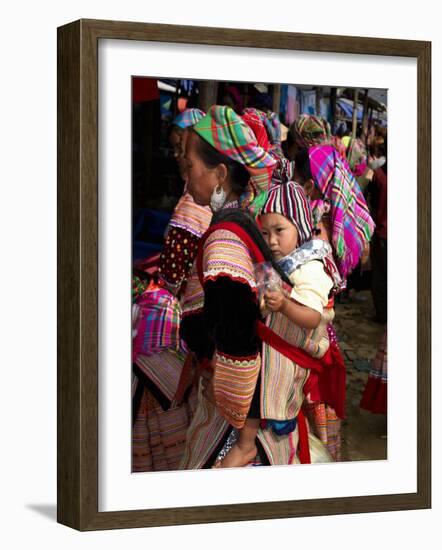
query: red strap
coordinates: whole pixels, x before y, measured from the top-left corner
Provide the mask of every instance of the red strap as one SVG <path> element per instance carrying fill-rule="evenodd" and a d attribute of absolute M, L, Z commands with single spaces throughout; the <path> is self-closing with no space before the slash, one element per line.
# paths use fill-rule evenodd
<path fill-rule="evenodd" d="M 298 433 L 299 437 L 299 441 L 298 445 L 299 449 L 299 459 L 301 464 L 310 464 L 311 460 L 309 447 L 308 432 L 306 420 L 302 410 L 300 410 L 297 417 Z"/>
<path fill-rule="evenodd" d="M 331 342 L 328 354 L 331 363 L 319 373 L 312 372 L 308 378 L 303 388 L 303 393 L 310 396 L 311 401 L 321 401 L 332 407 L 339 418 L 345 419 L 346 372 L 345 365 L 343 361 L 342 356 L 335 342 Z"/>
<path fill-rule="evenodd" d="M 342 354 L 335 342 L 331 342 L 329 348 L 332 359 L 332 367 L 325 369 L 323 373 L 318 378 L 319 390 L 321 395 L 321 399 L 330 405 L 335 411 L 339 418 L 345 419 L 346 379 L 346 369 Z"/>
<path fill-rule="evenodd" d="M 312 369 L 322 373 L 322 365 L 327 363 L 327 354 L 320 360 L 314 358 L 309 355 L 303 350 L 293 346 L 284 340 L 262 322 L 257 320 L 257 333 L 261 340 L 267 343 L 273 347 L 278 351 L 304 368 Z M 247 246 L 251 255 L 255 262 L 263 262 L 265 259 L 261 251 L 252 238 L 244 229 L 234 222 L 221 222 L 210 227 L 203 236 L 200 242 L 197 257 L 197 272 L 202 286 L 203 284 L 203 268 L 202 264 L 204 243 L 212 232 L 223 229 L 227 230 L 237 235 Z"/>
<path fill-rule="evenodd" d="M 257 321 L 257 333 L 261 340 L 270 345 L 282 354 L 292 360 L 300 366 L 306 369 L 311 369 L 321 373 L 323 369 L 323 359 L 318 359 L 311 356 L 301 348 L 295 347 L 290 344 L 278 335 L 261 321 Z M 326 357 L 328 352 L 323 356 Z"/>

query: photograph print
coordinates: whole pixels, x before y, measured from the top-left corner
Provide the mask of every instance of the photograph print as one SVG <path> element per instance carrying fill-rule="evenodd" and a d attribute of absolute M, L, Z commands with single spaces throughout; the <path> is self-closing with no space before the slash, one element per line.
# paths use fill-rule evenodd
<path fill-rule="evenodd" d="M 274 466 L 387 459 L 387 90 L 310 85 L 190 80 L 132 76 L 132 473 L 146 472 Z"/>

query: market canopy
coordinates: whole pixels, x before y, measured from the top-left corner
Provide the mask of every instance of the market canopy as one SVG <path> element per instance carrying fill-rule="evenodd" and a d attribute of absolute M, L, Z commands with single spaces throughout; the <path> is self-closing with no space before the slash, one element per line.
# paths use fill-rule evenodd
<path fill-rule="evenodd" d="M 344 116 L 351 119 L 353 115 L 353 101 L 342 97 L 337 100 L 337 104 L 342 110 L 344 114 Z M 362 121 L 363 115 L 363 109 L 361 105 L 358 105 L 357 108 L 357 113 L 356 113 L 358 121 Z"/>

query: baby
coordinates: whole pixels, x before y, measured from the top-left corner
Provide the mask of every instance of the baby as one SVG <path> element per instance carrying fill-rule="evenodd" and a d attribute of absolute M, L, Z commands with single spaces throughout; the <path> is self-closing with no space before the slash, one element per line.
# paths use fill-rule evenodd
<path fill-rule="evenodd" d="M 267 199 L 261 210 L 259 219 L 263 236 L 270 248 L 274 258 L 288 277 L 293 286 L 289 296 L 281 289 L 267 290 L 264 294 L 264 314 L 270 312 L 269 327 L 291 344 L 306 351 L 312 356 L 319 358 L 323 356 L 330 346 L 326 326 L 333 317 L 333 309 L 328 307 L 330 293 L 336 284 L 337 270 L 331 258 L 331 247 L 327 242 L 317 239 L 312 240 L 313 225 L 309 201 L 301 186 L 293 181 L 273 186 L 269 191 Z M 256 454 L 255 440 L 262 418 L 254 418 L 250 412 L 244 426 L 238 433 L 238 440 L 218 466 L 224 467 L 245 466 Z M 276 425 L 284 436 L 297 425 L 294 418 L 275 418 L 266 416 L 267 424 L 277 432 Z M 277 376 L 270 365 L 266 373 L 261 376 L 261 385 L 269 384 L 274 387 Z"/>
<path fill-rule="evenodd" d="M 272 312 L 279 312 L 291 321 L 292 325 L 285 323 L 287 334 L 279 334 L 293 345 L 300 347 L 316 358 L 320 358 L 327 352 L 329 345 L 327 325 L 334 317 L 333 308 L 329 307 L 329 300 L 332 290 L 336 290 L 341 284 L 339 273 L 333 259 L 331 245 L 322 239 L 313 239 L 313 220 L 309 201 L 302 187 L 293 181 L 272 188 L 261 212 L 260 221 L 263 235 L 282 271 L 286 274 L 293 286 L 289 296 L 279 290 L 267 291 L 264 296 L 265 307 Z"/>

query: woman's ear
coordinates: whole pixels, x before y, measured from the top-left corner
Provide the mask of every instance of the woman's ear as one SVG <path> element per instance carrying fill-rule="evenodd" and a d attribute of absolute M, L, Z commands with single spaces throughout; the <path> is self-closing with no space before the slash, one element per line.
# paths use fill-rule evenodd
<path fill-rule="evenodd" d="M 228 170 L 226 166 L 227 165 L 220 163 L 222 164 L 217 165 L 216 169 L 216 173 L 218 180 L 218 184 L 222 185 L 227 181 L 228 177 Z"/>

